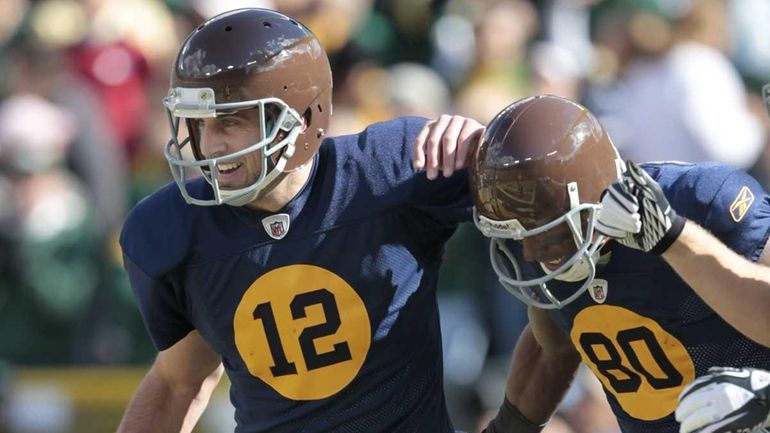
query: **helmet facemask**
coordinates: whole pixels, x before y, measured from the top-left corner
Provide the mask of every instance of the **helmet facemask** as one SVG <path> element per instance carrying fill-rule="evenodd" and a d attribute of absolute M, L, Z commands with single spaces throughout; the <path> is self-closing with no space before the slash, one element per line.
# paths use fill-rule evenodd
<path fill-rule="evenodd" d="M 502 221 L 486 218 L 474 207 L 474 221 L 481 233 L 490 238 L 490 257 L 493 268 L 504 288 L 517 298 L 526 304 L 543 309 L 557 309 L 563 307 L 576 299 L 589 288 L 594 279 L 600 250 L 606 241 L 606 237 L 596 232 L 594 228 L 600 205 L 592 203 L 579 203 L 578 186 L 576 182 L 570 182 L 566 187 L 571 209 L 556 219 L 532 229 L 525 229 L 517 219 L 513 219 Z M 521 266 L 506 244 L 509 239 L 521 242 L 526 238 L 537 236 L 557 228 L 562 224 L 567 224 L 577 251 L 554 270 L 550 271 L 542 265 L 546 275 L 524 281 Z M 583 284 L 568 296 L 560 298 L 550 291 L 547 284 L 552 280 L 557 280 L 573 282 L 583 280 Z M 586 227 L 583 231 L 584 219 Z"/>
<path fill-rule="evenodd" d="M 287 163 L 294 154 L 297 137 L 302 131 L 303 125 L 301 116 L 281 99 L 272 97 L 217 104 L 213 88 L 188 88 L 178 87 L 172 88 L 163 101 L 171 129 L 171 138 L 165 147 L 164 152 L 173 176 L 186 202 L 192 204 L 206 206 L 225 204 L 236 206 L 242 206 L 256 199 L 265 188 L 273 184 L 284 171 Z M 205 158 L 200 153 L 200 133 L 195 120 L 221 116 L 245 109 L 254 109 L 258 111 L 260 135 L 259 141 L 233 153 L 213 158 Z M 237 160 L 257 152 L 262 166 L 258 179 L 249 185 L 236 189 L 220 188 L 217 165 Z M 188 171 L 197 168 L 212 188 L 214 199 L 206 199 L 192 196 L 188 188 Z M 182 118 L 187 129 L 188 136 L 180 139 L 180 126 Z M 189 151 L 184 149 L 190 144 Z"/>

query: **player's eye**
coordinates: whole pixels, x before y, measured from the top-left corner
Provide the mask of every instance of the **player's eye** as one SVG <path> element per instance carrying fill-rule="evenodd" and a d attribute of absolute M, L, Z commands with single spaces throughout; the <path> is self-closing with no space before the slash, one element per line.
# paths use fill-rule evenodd
<path fill-rule="evenodd" d="M 223 127 L 231 127 L 235 126 L 239 124 L 239 119 L 233 116 L 229 116 L 220 119 L 220 125 Z"/>

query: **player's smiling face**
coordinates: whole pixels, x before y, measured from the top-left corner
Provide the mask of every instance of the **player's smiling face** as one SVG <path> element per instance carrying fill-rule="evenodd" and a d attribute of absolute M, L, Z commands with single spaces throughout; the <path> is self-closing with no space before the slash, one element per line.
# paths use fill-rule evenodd
<path fill-rule="evenodd" d="M 209 159 L 223 157 L 253 145 L 261 140 L 261 135 L 259 123 L 259 109 L 247 109 L 214 118 L 202 119 L 197 121 L 201 136 L 200 150 L 204 158 Z M 225 189 L 239 189 L 250 185 L 258 180 L 261 170 L 261 151 L 255 151 L 236 159 L 218 163 L 217 168 L 217 175 L 220 188 Z"/>

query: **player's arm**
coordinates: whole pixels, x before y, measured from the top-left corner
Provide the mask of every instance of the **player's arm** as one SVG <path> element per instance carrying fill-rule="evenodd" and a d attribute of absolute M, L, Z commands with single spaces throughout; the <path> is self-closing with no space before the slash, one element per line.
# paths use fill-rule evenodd
<path fill-rule="evenodd" d="M 131 401 L 118 428 L 118 433 L 132 433 L 191 432 L 208 403 L 211 394 L 222 376 L 223 370 L 220 358 L 202 338 L 197 331 L 193 331 L 169 348 L 160 352 Z"/>
<path fill-rule="evenodd" d="M 763 345 L 770 346 L 770 248 L 766 246 L 757 264 L 738 254 L 697 224 L 676 214 L 656 182 L 645 171 L 628 161 L 628 168 L 621 179 L 613 183 L 604 196 L 596 228 L 606 235 L 613 237 L 624 245 L 662 256 L 685 282 L 714 310 L 729 323 L 748 337 Z"/>
<path fill-rule="evenodd" d="M 688 285 L 715 311 L 730 324 L 748 337 L 765 346 L 770 346 L 770 278 L 770 248 L 766 245 L 759 261 L 755 263 L 736 253 L 719 240 L 697 224 L 691 221 L 687 221 L 680 236 L 662 256 Z"/>
<path fill-rule="evenodd" d="M 529 307 L 530 324 L 523 331 L 515 347 L 506 385 L 505 400 L 498 413 L 485 430 L 486 433 L 535 433 L 540 431 L 553 414 L 572 381 L 580 361 L 580 357 L 568 337 L 555 324 L 544 310 Z"/>

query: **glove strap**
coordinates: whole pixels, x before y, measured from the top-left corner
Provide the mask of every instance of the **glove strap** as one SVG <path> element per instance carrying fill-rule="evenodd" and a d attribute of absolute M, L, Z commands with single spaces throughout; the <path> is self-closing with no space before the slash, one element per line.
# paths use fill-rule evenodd
<path fill-rule="evenodd" d="M 536 424 L 529 420 L 510 402 L 506 396 L 496 417 L 492 420 L 484 431 L 487 433 L 539 433 L 545 426 L 545 424 Z"/>
<path fill-rule="evenodd" d="M 672 219 L 670 228 L 655 246 L 649 252 L 653 254 L 660 255 L 664 253 L 673 243 L 679 236 L 683 230 L 686 220 L 681 216 L 673 212 L 672 208 L 670 217 Z"/>

